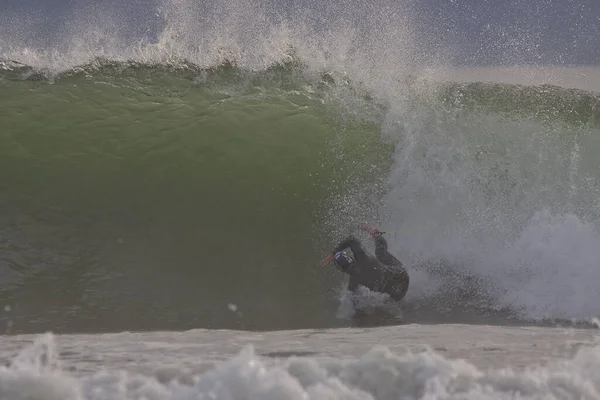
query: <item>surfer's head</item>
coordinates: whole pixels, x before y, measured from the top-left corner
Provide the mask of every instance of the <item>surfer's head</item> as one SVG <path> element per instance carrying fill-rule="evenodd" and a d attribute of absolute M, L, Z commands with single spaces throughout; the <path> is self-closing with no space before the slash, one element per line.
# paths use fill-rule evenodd
<path fill-rule="evenodd" d="M 334 263 L 341 271 L 345 272 L 355 261 L 353 257 L 345 251 L 341 251 L 334 254 Z"/>

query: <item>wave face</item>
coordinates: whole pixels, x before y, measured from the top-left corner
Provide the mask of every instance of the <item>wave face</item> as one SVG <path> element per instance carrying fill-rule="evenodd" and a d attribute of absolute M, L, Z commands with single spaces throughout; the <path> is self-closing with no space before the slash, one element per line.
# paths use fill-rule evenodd
<path fill-rule="evenodd" d="M 343 325 L 349 322 L 338 318 L 340 275 L 316 268 L 316 261 L 359 222 L 368 221 L 389 232 L 391 249 L 408 265 L 413 279 L 407 300 L 416 321 L 485 320 L 507 314 L 520 320 L 581 319 L 600 314 L 597 288 L 600 208 L 598 192 L 598 94 L 549 86 L 512 85 L 505 83 L 434 83 L 436 76 L 422 68 L 440 61 L 420 44 L 409 4 L 403 9 L 357 3 L 353 9 L 328 3 L 315 8 L 314 14 L 240 2 L 228 4 L 169 0 L 159 4 L 146 20 L 150 35 L 105 4 L 80 8 L 50 33 L 44 34 L 35 18 L 6 13 L 0 28 L 0 125 L 0 247 L 1 297 L 12 332 L 208 328 L 275 329 Z"/>

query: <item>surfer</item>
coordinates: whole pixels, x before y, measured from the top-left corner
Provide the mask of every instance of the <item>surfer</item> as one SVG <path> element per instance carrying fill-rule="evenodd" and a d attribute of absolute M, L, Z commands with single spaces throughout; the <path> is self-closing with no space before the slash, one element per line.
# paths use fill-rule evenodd
<path fill-rule="evenodd" d="M 351 235 L 337 245 L 320 263 L 323 267 L 333 261 L 337 268 L 350 276 L 348 291 L 355 292 L 361 284 L 373 291 L 388 294 L 392 299 L 399 301 L 403 299 L 407 292 L 409 284 L 409 277 L 407 272 L 400 261 L 388 252 L 387 242 L 380 231 L 365 224 L 360 224 L 360 229 L 367 231 L 375 242 L 375 257 L 365 251 L 360 241 Z M 347 247 L 351 250 L 352 254 L 346 252 Z"/>

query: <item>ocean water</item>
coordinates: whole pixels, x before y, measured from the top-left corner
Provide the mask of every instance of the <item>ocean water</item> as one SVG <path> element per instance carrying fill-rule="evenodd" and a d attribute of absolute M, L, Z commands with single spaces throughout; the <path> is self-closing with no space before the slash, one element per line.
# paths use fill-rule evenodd
<path fill-rule="evenodd" d="M 361 399 L 600 398 L 600 357 L 595 320 L 600 314 L 600 166 L 599 69 L 593 66 L 448 66 L 442 49 L 433 50 L 422 35 L 413 3 L 323 3 L 281 8 L 268 3 L 169 0 L 143 6 L 144 13 L 120 13 L 107 2 L 77 5 L 58 16 L 0 7 L 0 323 L 1 341 L 0 399 Z M 341 238 L 354 233 L 372 250 L 370 239 L 356 228 L 363 221 L 385 230 L 391 251 L 405 263 L 412 280 L 407 296 L 399 305 L 367 289 L 351 300 L 344 276 L 317 263 Z M 521 31 L 514 54 L 505 53 L 510 60 L 525 51 L 531 38 Z"/>

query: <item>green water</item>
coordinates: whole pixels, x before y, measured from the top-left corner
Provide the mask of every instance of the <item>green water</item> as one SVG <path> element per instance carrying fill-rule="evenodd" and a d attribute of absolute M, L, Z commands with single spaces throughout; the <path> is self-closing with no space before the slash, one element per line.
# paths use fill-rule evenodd
<path fill-rule="evenodd" d="M 218 77 L 201 84 L 184 76 L 149 78 L 97 74 L 91 77 L 75 76 L 49 82 L 3 80 L 0 144 L 0 181 L 5 255 L 2 266 L 11 272 L 4 283 L 6 301 L 17 304 L 24 321 L 32 314 L 41 315 L 39 323 L 74 329 L 83 329 L 82 321 L 95 315 L 96 325 L 115 326 L 139 313 L 133 329 L 149 326 L 240 325 L 234 313 L 227 312 L 228 303 L 239 303 L 244 313 L 268 313 L 261 323 L 268 327 L 268 320 L 290 318 L 289 324 L 302 324 L 303 316 L 288 316 L 287 309 L 322 303 L 336 275 L 324 280 L 317 272 L 317 261 L 336 237 L 323 221 L 334 195 L 355 188 L 377 192 L 372 176 L 385 178 L 391 147 L 379 140 L 377 127 L 349 116 L 322 93 L 303 84 L 296 89 L 277 84 L 266 87 L 226 76 L 227 84 L 218 83 Z M 342 215 L 338 228 L 342 231 L 349 223 Z"/>

